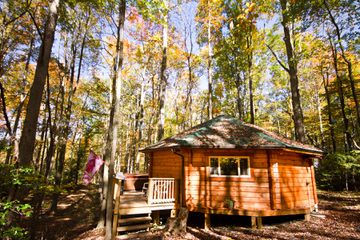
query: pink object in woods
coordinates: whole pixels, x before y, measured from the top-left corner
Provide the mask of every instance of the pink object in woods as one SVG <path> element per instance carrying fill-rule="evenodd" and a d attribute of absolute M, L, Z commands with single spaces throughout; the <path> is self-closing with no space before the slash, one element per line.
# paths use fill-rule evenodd
<path fill-rule="evenodd" d="M 90 151 L 90 152 L 83 179 L 84 184 L 87 185 L 90 183 L 93 177 L 100 168 L 104 162 L 103 160 L 92 151 Z"/>

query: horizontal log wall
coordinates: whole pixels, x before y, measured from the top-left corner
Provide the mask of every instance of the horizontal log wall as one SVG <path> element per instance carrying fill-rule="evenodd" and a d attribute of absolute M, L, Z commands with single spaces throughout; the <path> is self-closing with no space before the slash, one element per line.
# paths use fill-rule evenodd
<path fill-rule="evenodd" d="M 313 206 L 315 202 L 314 203 L 313 188 L 311 178 L 311 167 L 308 160 L 307 162 L 300 154 L 288 152 L 280 152 L 278 156 L 279 168 L 279 177 L 281 200 L 281 209 L 302 208 L 308 208 Z"/>
<path fill-rule="evenodd" d="M 165 178 L 174 178 L 178 180 L 181 178 L 181 158 L 170 151 L 158 151 L 153 153 L 152 166 L 152 176 L 150 177 Z"/>
<path fill-rule="evenodd" d="M 308 161 L 304 160 L 302 154 L 289 152 L 277 151 L 256 150 L 252 151 L 226 150 L 207 150 L 195 149 L 193 150 L 182 150 L 181 153 L 185 158 L 185 202 L 189 209 L 195 210 L 213 209 L 254 210 L 259 211 L 297 209 L 307 209 L 315 203 L 311 179 L 311 167 Z M 224 177 L 210 176 L 209 171 L 209 156 L 250 156 L 250 177 Z M 153 152 L 152 169 L 152 177 L 172 177 L 176 179 L 181 179 L 181 158 L 168 150 Z M 271 168 L 272 174 L 268 174 Z"/>
<path fill-rule="evenodd" d="M 240 153 L 236 150 L 204 150 L 193 150 L 192 159 L 188 158 L 189 164 L 186 169 L 187 182 L 186 195 L 187 204 L 190 209 L 195 208 L 211 208 L 254 209 L 270 209 L 270 199 L 267 166 L 263 164 L 266 158 L 266 151 L 260 151 L 255 152 L 246 151 Z M 250 156 L 250 177 L 223 177 L 209 176 L 209 156 Z"/>

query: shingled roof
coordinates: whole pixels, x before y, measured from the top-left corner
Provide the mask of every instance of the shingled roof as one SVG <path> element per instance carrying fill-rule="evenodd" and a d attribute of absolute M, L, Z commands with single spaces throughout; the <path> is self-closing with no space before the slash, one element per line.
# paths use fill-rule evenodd
<path fill-rule="evenodd" d="M 179 148 L 197 148 L 212 149 L 216 148 L 223 149 L 281 149 L 286 148 L 317 155 L 322 154 L 321 150 L 312 146 L 293 141 L 277 135 L 254 125 L 245 123 L 235 118 L 228 116 L 222 115 L 205 122 L 174 136 L 164 139 L 157 143 L 142 149 L 142 151 L 153 151 L 158 149 Z"/>

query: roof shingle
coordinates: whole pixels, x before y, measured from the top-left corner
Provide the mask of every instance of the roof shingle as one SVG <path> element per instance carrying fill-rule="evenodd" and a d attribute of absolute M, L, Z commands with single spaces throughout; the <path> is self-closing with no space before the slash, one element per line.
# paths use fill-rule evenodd
<path fill-rule="evenodd" d="M 254 125 L 245 123 L 235 118 L 228 116 L 222 115 L 206 122 L 198 125 L 174 136 L 164 139 L 157 143 L 142 149 L 142 151 L 151 151 L 159 149 L 172 148 L 179 148 L 183 147 L 188 148 L 201 148 L 240 149 L 270 149 L 287 148 L 304 152 L 313 153 L 317 155 L 322 154 L 322 150 L 309 145 L 287 139 Z"/>

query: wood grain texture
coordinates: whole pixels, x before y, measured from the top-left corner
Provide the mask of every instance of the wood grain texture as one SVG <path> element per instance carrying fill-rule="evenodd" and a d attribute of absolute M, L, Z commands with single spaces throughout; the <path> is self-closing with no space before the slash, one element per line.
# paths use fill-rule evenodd
<path fill-rule="evenodd" d="M 316 193 L 311 167 L 303 155 L 295 152 L 287 152 L 280 150 L 235 150 L 214 149 L 208 150 L 195 149 L 187 151 L 180 152 L 185 158 L 185 200 L 189 209 L 224 209 L 221 211 L 238 211 L 242 214 L 247 210 L 258 211 L 257 213 L 265 210 L 269 214 L 281 214 L 292 209 L 309 209 L 317 202 Z M 209 171 L 209 156 L 250 156 L 250 177 L 225 176 L 210 176 Z M 174 154 L 169 150 L 165 151 L 158 151 L 153 153 L 152 169 L 153 177 L 172 177 L 179 180 L 181 176 L 181 161 L 179 157 Z"/>

